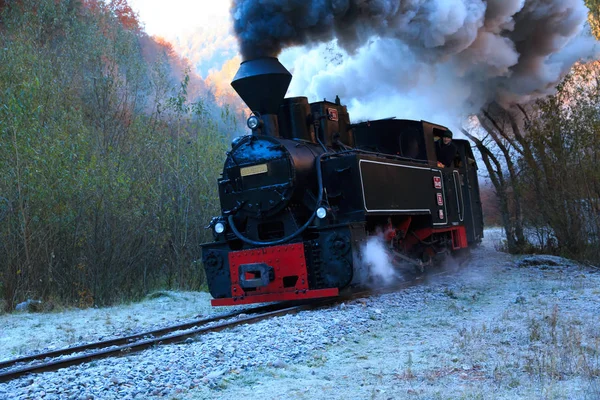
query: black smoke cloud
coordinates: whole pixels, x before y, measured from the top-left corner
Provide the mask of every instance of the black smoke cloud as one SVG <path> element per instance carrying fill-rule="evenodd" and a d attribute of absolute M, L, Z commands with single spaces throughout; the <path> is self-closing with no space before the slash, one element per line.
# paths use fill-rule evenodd
<path fill-rule="evenodd" d="M 330 40 L 336 38 L 341 47 L 352 53 L 372 37 L 396 37 L 414 46 L 431 49 L 433 55 L 461 51 L 476 39 L 478 30 L 484 21 L 486 6 L 484 1 L 362 0 L 291 0 L 286 1 L 264 0 L 234 0 L 232 7 L 234 25 L 243 57 L 247 59 L 263 56 L 275 56 L 286 47 Z M 455 7 L 454 3 L 458 3 L 460 7 Z"/>
<path fill-rule="evenodd" d="M 389 80 L 393 67 L 392 62 L 411 65 L 420 72 L 443 65 L 443 70 L 434 71 L 434 79 L 456 80 L 470 89 L 465 101 L 477 107 L 494 100 L 504 103 L 524 102 L 548 94 L 578 59 L 596 57 L 594 38 L 582 34 L 588 11 L 582 0 L 289 0 L 234 0 L 231 9 L 235 29 L 243 57 L 249 59 L 265 56 L 275 56 L 288 47 L 303 45 L 316 46 L 320 43 L 335 41 L 337 47 L 344 53 L 341 65 L 335 66 L 337 79 L 358 79 L 358 68 L 368 69 L 373 84 L 384 76 Z M 400 88 L 411 84 L 410 77 L 396 76 L 390 84 Z M 326 83 L 304 82 L 315 90 L 329 90 Z M 336 90 L 360 102 L 359 96 L 337 85 Z"/>

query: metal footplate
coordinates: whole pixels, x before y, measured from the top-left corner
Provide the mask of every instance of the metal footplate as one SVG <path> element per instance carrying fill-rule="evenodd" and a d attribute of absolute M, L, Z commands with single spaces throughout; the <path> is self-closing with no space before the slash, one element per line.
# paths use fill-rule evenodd
<path fill-rule="evenodd" d="M 304 243 L 299 243 L 246 250 L 229 253 L 229 261 L 232 297 L 215 299 L 210 302 L 214 306 L 225 306 L 263 302 L 269 302 L 310 299 L 324 297 L 331 297 L 339 295 L 338 288 L 311 290 L 309 288 Z"/>

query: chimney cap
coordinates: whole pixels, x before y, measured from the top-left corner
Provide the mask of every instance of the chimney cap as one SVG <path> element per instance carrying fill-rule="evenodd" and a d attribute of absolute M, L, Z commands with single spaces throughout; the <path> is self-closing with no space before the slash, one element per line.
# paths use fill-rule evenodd
<path fill-rule="evenodd" d="M 251 111 L 263 114 L 277 114 L 280 106 L 284 98 L 292 78 L 290 72 L 281 64 L 277 58 L 271 57 L 253 59 L 242 62 L 238 71 L 231 84 L 234 89 L 250 109 Z"/>

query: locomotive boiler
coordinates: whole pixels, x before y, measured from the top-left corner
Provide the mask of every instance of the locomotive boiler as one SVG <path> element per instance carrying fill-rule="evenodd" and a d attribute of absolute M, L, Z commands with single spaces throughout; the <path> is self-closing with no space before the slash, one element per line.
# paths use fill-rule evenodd
<path fill-rule="evenodd" d="M 351 123 L 346 107 L 338 100 L 309 103 L 306 97 L 284 98 L 292 76 L 274 57 L 244 61 L 231 84 L 252 112 L 247 124 L 252 133 L 235 139 L 225 161 L 222 176 L 218 181 L 221 213 L 210 222 L 215 241 L 203 245 L 203 261 L 213 305 L 229 305 L 335 296 L 344 288 L 367 281 L 370 273 L 362 258 L 362 246 L 372 235 L 381 235 L 392 257 L 421 269 L 433 263 L 439 256 L 463 250 L 480 241 L 483 235 L 483 223 L 475 159 L 467 140 L 455 140 L 456 156 L 450 167 L 438 167 L 434 138 L 443 136 L 449 129 L 429 122 L 391 119 Z"/>

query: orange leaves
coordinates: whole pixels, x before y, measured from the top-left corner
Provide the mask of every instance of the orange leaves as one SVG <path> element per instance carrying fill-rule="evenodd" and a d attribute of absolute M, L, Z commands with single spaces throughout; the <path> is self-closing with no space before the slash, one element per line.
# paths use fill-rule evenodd
<path fill-rule="evenodd" d="M 113 11 L 121 23 L 126 29 L 135 31 L 139 31 L 140 27 L 138 17 L 126 0 L 111 0 L 109 4 L 109 8 Z"/>
<path fill-rule="evenodd" d="M 141 29 L 138 16 L 133 10 L 126 0 L 111 0 L 106 6 L 103 1 L 95 0 L 85 0 L 83 3 L 84 8 L 93 13 L 99 13 L 107 6 L 109 11 L 114 14 L 125 29 L 139 32 Z"/>

